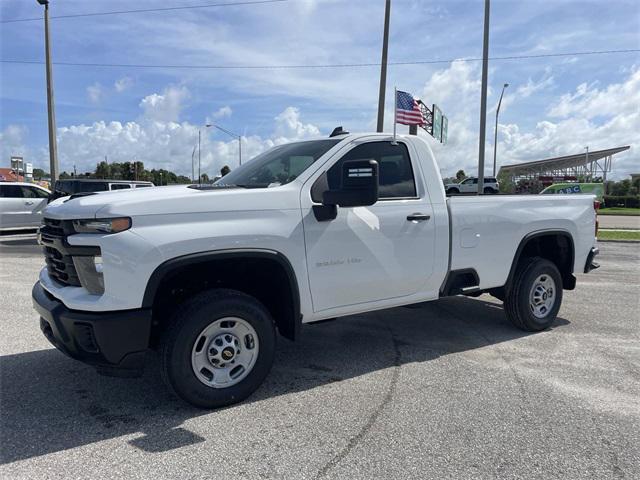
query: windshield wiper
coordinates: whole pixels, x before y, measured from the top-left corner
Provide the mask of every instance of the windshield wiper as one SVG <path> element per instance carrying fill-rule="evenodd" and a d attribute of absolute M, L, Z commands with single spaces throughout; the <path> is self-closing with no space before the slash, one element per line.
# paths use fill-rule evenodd
<path fill-rule="evenodd" d="M 248 189 L 259 188 L 267 188 L 269 184 L 267 183 L 256 183 L 252 184 L 236 184 L 235 186 Z"/>

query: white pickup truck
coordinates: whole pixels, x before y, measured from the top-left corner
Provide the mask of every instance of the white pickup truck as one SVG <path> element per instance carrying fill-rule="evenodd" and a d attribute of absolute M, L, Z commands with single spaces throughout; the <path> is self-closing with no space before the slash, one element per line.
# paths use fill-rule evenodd
<path fill-rule="evenodd" d="M 575 288 L 575 275 L 595 268 L 597 222 L 593 195 L 520 196 L 496 195 L 446 198 L 439 170 L 428 143 L 420 137 L 343 133 L 330 138 L 279 145 L 239 167 L 213 185 L 176 186 L 81 195 L 59 199 L 48 206 L 39 236 L 47 261 L 32 292 L 42 332 L 59 350 L 110 375 L 133 376 L 141 373 L 147 349 L 159 350 L 164 378 L 177 395 L 196 406 L 214 408 L 240 401 L 257 389 L 272 367 L 277 333 L 293 341 L 299 335 L 301 324 L 348 315 L 438 299 L 445 296 L 489 293 L 504 301 L 506 316 L 518 327 L 532 332 L 547 328 L 557 316 L 564 291 Z"/>

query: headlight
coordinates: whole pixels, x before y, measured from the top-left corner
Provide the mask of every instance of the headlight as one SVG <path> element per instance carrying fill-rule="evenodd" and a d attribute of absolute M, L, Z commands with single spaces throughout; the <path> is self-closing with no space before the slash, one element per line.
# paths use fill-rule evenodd
<path fill-rule="evenodd" d="M 82 286 L 91 294 L 100 295 L 104 293 L 104 279 L 102 269 L 102 257 L 98 255 L 99 256 L 73 256 L 73 262 L 79 279 Z"/>
<path fill-rule="evenodd" d="M 99 219 L 77 220 L 73 220 L 73 226 L 76 233 L 116 233 L 124 231 L 131 227 L 131 219 L 127 217 L 120 217 L 122 218 Z"/>

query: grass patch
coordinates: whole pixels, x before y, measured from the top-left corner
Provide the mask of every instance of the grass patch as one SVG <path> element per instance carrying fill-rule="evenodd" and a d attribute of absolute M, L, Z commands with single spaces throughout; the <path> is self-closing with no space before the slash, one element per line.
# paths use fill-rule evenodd
<path fill-rule="evenodd" d="M 601 208 L 597 211 L 599 215 L 613 215 L 634 216 L 640 216 L 640 208 L 635 208 L 613 207 L 607 208 Z"/>
<path fill-rule="evenodd" d="M 640 230 L 600 230 L 598 233 L 598 240 L 633 240 L 640 241 Z"/>

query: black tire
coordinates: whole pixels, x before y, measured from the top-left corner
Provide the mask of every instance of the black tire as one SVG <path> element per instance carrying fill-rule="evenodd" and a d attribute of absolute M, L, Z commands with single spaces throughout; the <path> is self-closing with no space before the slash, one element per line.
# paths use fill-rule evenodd
<path fill-rule="evenodd" d="M 551 326 L 555 320 L 561 305 L 563 291 L 561 274 L 555 264 L 545 259 L 537 257 L 523 259 L 518 266 L 512 282 L 507 291 L 504 303 L 505 312 L 509 320 L 517 327 L 523 330 L 532 332 L 541 331 Z M 553 304 L 544 314 L 542 318 L 534 315 L 531 305 L 531 294 L 537 279 L 549 276 L 553 282 L 554 286 L 552 294 L 556 297 Z"/>
<path fill-rule="evenodd" d="M 492 194 L 496 193 L 495 190 L 489 187 L 485 187 L 484 190 L 484 194 Z"/>
<path fill-rule="evenodd" d="M 448 194 L 450 195 L 455 194 L 453 195 L 458 194 L 460 193 L 459 189 L 455 188 L 452 188 L 447 191 L 447 195 Z"/>
<path fill-rule="evenodd" d="M 186 302 L 170 319 L 170 324 L 162 336 L 160 348 L 161 372 L 164 380 L 169 387 L 178 397 L 195 406 L 208 409 L 221 407 L 242 401 L 250 395 L 261 385 L 271 368 L 274 359 L 276 339 L 274 322 L 268 310 L 256 299 L 241 292 L 225 289 L 215 289 L 198 294 Z M 209 325 L 217 320 L 226 317 L 238 317 L 251 325 L 258 336 L 259 348 L 257 359 L 247 376 L 237 384 L 224 388 L 216 388 L 206 385 L 197 378 L 192 367 L 192 350 L 201 332 Z"/>

